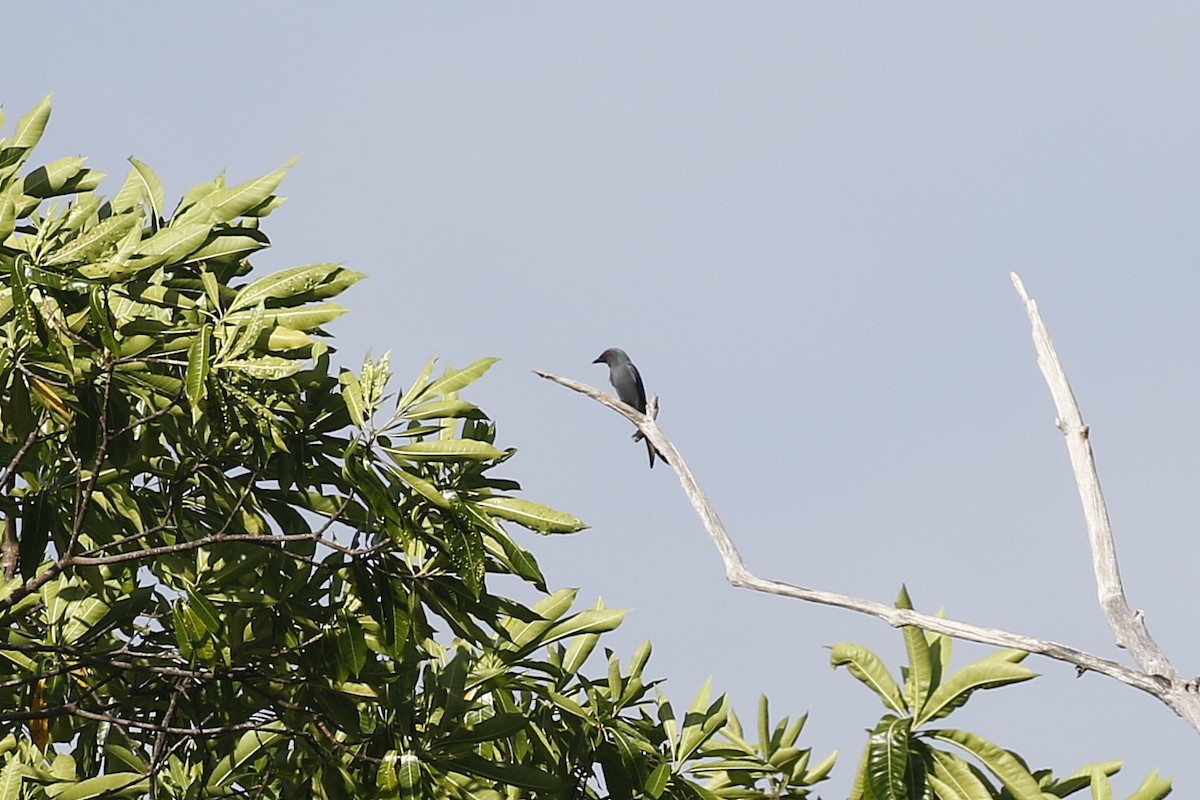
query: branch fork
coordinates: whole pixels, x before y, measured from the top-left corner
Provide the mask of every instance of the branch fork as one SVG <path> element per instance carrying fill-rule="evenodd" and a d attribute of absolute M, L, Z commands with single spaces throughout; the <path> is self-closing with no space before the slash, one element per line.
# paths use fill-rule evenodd
<path fill-rule="evenodd" d="M 1038 364 L 1049 387 L 1057 412 L 1055 424 L 1064 436 L 1086 522 L 1099 602 L 1118 647 L 1129 651 L 1137 669 L 1057 642 L 897 608 L 872 600 L 761 578 L 752 573 L 746 566 L 731 537 L 680 453 L 657 425 L 657 397 L 652 397 L 645 415 L 590 385 L 540 370 L 532 370 L 538 376 L 585 395 L 627 418 L 660 452 L 664 453 L 724 563 L 727 581 L 733 586 L 847 609 L 876 617 L 895 627 L 912 626 L 970 641 L 1022 650 L 1074 665 L 1079 675 L 1092 670 L 1153 695 L 1200 732 L 1200 677 L 1186 682 L 1148 632 L 1142 611 L 1130 610 L 1121 582 L 1113 537 L 1089 439 L 1089 426 L 1085 423 L 1035 301 L 1029 297 L 1017 273 L 1009 275 L 1030 319 Z"/>

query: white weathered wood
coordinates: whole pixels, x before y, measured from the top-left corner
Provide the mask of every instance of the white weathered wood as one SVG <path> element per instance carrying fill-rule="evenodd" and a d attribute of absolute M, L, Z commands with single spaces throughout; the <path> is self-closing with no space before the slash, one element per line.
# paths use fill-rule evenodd
<path fill-rule="evenodd" d="M 1200 699 L 1194 682 L 1185 682 L 1149 635 L 1140 615 L 1129 610 L 1121 585 L 1112 536 L 1085 425 L 1036 306 L 1014 272 L 1012 279 L 1030 317 L 1039 364 L 1051 389 L 1059 415 L 1059 426 L 1065 435 L 1088 527 L 1101 605 L 1120 646 L 1127 648 L 1141 669 L 1136 669 L 1064 644 L 893 607 L 879 602 L 757 577 L 750 572 L 714 508 L 680 454 L 656 423 L 657 397 L 651 398 L 648 416 L 586 384 L 536 369 L 537 375 L 592 398 L 629 419 L 667 458 L 723 561 L 727 580 L 734 586 L 842 608 L 874 616 L 895 627 L 910 625 L 957 638 L 995 646 L 1016 648 L 1074 665 L 1080 672 L 1095 671 L 1156 696 L 1200 732 Z"/>
<path fill-rule="evenodd" d="M 1142 615 L 1129 607 L 1121 580 L 1114 539 L 1100 484 L 1087 426 L 1035 301 L 1028 294 L 1019 276 L 1011 272 L 1010 277 L 1030 320 L 1038 364 L 1050 391 L 1057 413 L 1056 425 L 1064 436 L 1084 515 L 1092 558 L 1099 603 L 1118 646 L 1127 649 L 1144 674 L 1155 677 L 1164 687 L 1160 697 L 1200 732 L 1200 699 L 1196 695 L 1194 682 L 1186 682 L 1151 636 Z"/>

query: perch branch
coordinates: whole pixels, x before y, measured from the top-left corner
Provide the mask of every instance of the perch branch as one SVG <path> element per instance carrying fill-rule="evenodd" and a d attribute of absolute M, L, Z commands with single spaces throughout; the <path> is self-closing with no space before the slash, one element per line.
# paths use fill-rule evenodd
<path fill-rule="evenodd" d="M 711 503 L 677 449 L 661 430 L 653 417 L 643 414 L 592 386 L 544 371 L 534 369 L 536 375 L 591 398 L 624 416 L 667 457 L 683 488 L 718 551 L 725 567 L 726 578 L 733 586 L 846 609 L 876 617 L 894 627 L 913 626 L 960 639 L 996 646 L 1014 648 L 1074 665 L 1081 672 L 1094 671 L 1151 694 L 1164 702 L 1200 732 L 1200 697 L 1173 676 L 1173 672 L 1141 671 L 1060 643 L 894 607 L 875 601 L 758 577 L 749 570 Z"/>

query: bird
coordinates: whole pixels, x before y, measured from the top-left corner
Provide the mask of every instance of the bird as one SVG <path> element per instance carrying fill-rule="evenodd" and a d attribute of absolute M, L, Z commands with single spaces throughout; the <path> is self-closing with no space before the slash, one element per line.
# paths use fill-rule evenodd
<path fill-rule="evenodd" d="M 618 348 L 607 348 L 592 363 L 606 363 L 610 371 L 609 376 L 610 382 L 615 389 L 620 400 L 644 414 L 647 406 L 646 395 L 643 382 L 638 370 L 624 351 Z M 668 460 L 646 439 L 650 467 L 653 468 L 656 456 L 669 465 Z M 635 438 L 646 438 L 639 433 Z"/>

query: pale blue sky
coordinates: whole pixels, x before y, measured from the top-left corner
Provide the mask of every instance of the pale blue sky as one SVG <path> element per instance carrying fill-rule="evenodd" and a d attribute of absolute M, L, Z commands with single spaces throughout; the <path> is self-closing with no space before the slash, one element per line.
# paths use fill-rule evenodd
<path fill-rule="evenodd" d="M 635 609 L 613 644 L 626 653 L 647 636 L 656 642 L 650 673 L 668 676 L 667 692 L 685 704 L 709 673 L 748 718 L 765 690 L 778 714 L 812 712 L 804 743 L 844 753 L 825 797 L 843 795 L 879 704 L 845 673 L 831 674 L 824 645 L 848 639 L 873 646 L 896 667 L 904 651 L 899 633 L 867 617 L 733 590 L 669 470 L 649 471 L 623 420 L 529 373 L 538 367 L 603 385 L 605 370 L 589 363 L 608 345 L 627 349 L 662 402 L 661 424 L 695 470 L 752 567 L 763 576 L 890 601 L 903 581 L 921 609 L 1057 640 L 1120 659 L 1096 603 L 1084 528 L 1061 439 L 1008 272 L 1018 270 L 1040 303 L 1090 425 L 1130 598 L 1185 675 L 1200 672 L 1195 622 L 1198 459 L 1200 200 L 1200 7 L 1193 3 L 628 3 L 222 4 L 32 4 L 6 38 L 3 104 L 12 120 L 50 91 L 56 106 L 40 159 L 83 153 L 118 186 L 132 153 L 160 172 L 171 198 L 222 170 L 240 182 L 302 155 L 282 191 L 292 199 L 266 225 L 276 247 L 254 261 L 262 270 L 336 259 L 371 276 L 345 297 L 353 312 L 332 327 L 346 364 L 388 349 L 404 382 L 434 353 L 457 366 L 487 354 L 505 359 L 471 394 L 500 422 L 500 444 L 521 449 L 506 469 L 535 498 L 578 514 L 594 527 L 575 537 L 528 539 L 553 584 L 581 586 L 581 600 Z M 1066 775 L 1086 761 L 1124 757 L 1122 797 L 1153 767 L 1175 777 L 1178 797 L 1200 794 L 1200 738 L 1157 701 L 1107 679 L 1031 658 L 1043 679 L 976 697 L 955 721 Z"/>

